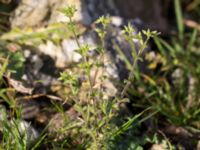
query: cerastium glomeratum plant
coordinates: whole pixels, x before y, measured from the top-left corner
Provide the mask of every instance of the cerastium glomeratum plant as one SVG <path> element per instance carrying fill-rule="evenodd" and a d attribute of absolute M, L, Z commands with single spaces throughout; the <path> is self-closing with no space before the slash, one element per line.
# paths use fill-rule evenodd
<path fill-rule="evenodd" d="M 140 116 L 139 114 L 131 120 L 122 125 L 122 127 L 118 127 L 114 122 L 114 118 L 118 117 L 119 103 L 122 103 L 122 99 L 124 98 L 131 83 L 134 75 L 134 70 L 137 63 L 141 58 L 142 53 L 147 46 L 147 43 L 151 37 L 157 36 L 157 31 L 150 32 L 150 30 L 144 31 L 142 33 L 133 34 L 135 29 L 130 25 L 124 27 L 124 34 L 128 42 L 132 45 L 133 51 L 134 63 L 130 66 L 132 66 L 128 80 L 123 89 L 120 96 L 116 96 L 114 99 L 106 98 L 108 99 L 103 98 L 104 92 L 103 88 L 101 84 L 107 77 L 103 75 L 100 77 L 100 86 L 96 87 L 95 82 L 96 78 L 92 79 L 91 74 L 92 68 L 97 68 L 97 73 L 100 67 L 105 72 L 105 55 L 106 51 L 105 42 L 105 38 L 107 33 L 107 29 L 110 23 L 110 18 L 103 16 L 98 19 L 95 23 L 98 24 L 95 30 L 100 39 L 100 43 L 98 46 L 97 50 L 100 57 L 96 62 L 91 62 L 91 55 L 89 54 L 90 46 L 82 44 L 79 42 L 76 23 L 73 21 L 73 17 L 76 10 L 74 6 L 71 6 L 60 10 L 64 15 L 68 17 L 69 21 L 67 24 L 68 29 L 73 33 L 73 37 L 76 41 L 78 48 L 77 52 L 82 56 L 82 61 L 76 66 L 82 71 L 85 76 L 85 81 L 89 83 L 89 88 L 86 92 L 85 102 L 80 101 L 79 95 L 81 87 L 79 80 L 80 74 L 72 72 L 65 72 L 61 73 L 60 80 L 65 84 L 70 87 L 74 103 L 74 107 L 81 115 L 74 121 L 79 123 L 75 124 L 75 126 L 79 135 L 79 138 L 82 137 L 81 142 L 85 144 L 85 148 L 94 149 L 105 149 L 109 147 L 109 141 L 126 131 L 134 120 Z M 134 44 L 133 39 L 137 39 L 140 43 L 140 48 L 137 53 L 134 48 Z M 146 35 L 146 39 L 143 41 L 142 34 Z M 100 27 L 98 26 L 100 23 Z"/>

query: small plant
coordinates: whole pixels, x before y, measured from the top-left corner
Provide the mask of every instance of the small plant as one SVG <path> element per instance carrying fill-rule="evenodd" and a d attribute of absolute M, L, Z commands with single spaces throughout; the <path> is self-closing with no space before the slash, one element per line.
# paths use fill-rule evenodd
<path fill-rule="evenodd" d="M 104 95 L 102 83 L 107 77 L 106 75 L 102 74 L 99 79 L 91 77 L 91 73 L 92 69 L 96 68 L 96 72 L 97 74 L 101 68 L 105 73 L 105 63 L 104 59 L 106 51 L 105 42 L 105 37 L 107 33 L 107 29 L 110 23 L 110 18 L 102 16 L 94 23 L 101 25 L 95 29 L 100 39 L 101 43 L 97 49 L 100 57 L 95 63 L 90 61 L 92 56 L 87 52 L 91 51 L 89 45 L 81 45 L 78 39 L 76 29 L 76 25 L 73 21 L 73 16 L 75 12 L 75 7 L 68 7 L 60 10 L 69 18 L 69 22 L 67 26 L 72 33 L 76 41 L 79 48 L 77 51 L 82 57 L 82 62 L 76 66 L 79 68 L 79 73 L 71 72 L 65 72 L 61 73 L 60 79 L 65 85 L 70 87 L 72 97 L 68 96 L 74 101 L 74 109 L 81 115 L 74 122 L 76 123 L 69 122 L 64 123 L 69 126 L 74 124 L 73 128 L 75 134 L 73 136 L 83 149 L 109 149 L 109 143 L 124 133 L 133 126 L 135 121 L 143 114 L 143 112 L 128 120 L 127 122 L 123 123 L 121 127 L 116 124 L 115 121 L 117 118 L 120 119 L 119 114 L 120 104 L 126 102 L 123 99 L 125 98 L 131 82 L 134 77 L 134 71 L 137 64 L 138 60 L 141 60 L 142 53 L 147 46 L 147 43 L 151 37 L 158 35 L 156 31 L 151 32 L 150 30 L 144 31 L 135 35 L 133 34 L 134 30 L 130 24 L 124 28 L 124 34 L 128 42 L 130 42 L 133 46 L 133 52 L 134 62 L 131 68 L 131 72 L 127 82 L 123 90 L 120 95 L 116 95 L 114 99 L 108 98 L 104 98 Z M 141 46 L 138 52 L 136 52 L 134 44 L 133 39 L 139 40 Z M 80 99 L 81 88 L 86 88 L 84 100 Z M 85 79 L 84 83 L 80 83 L 79 79 L 80 77 L 80 71 L 84 77 L 85 75 Z M 62 127 L 69 129 L 66 131 L 72 132 L 71 127 Z M 146 37 L 145 42 L 142 37 L 142 32 Z M 100 83 L 96 84 L 96 80 L 99 80 Z"/>
<path fill-rule="evenodd" d="M 133 83 L 134 73 L 137 67 L 137 64 L 138 60 L 141 61 L 143 61 L 141 56 L 143 53 L 143 52 L 147 47 L 148 41 L 152 38 L 158 35 L 159 33 L 156 31 L 152 31 L 152 32 L 148 29 L 147 31 L 143 30 L 142 33 L 146 36 L 146 40 L 144 42 L 142 35 L 140 31 L 137 35 L 133 35 L 134 31 L 135 32 L 132 26 L 130 24 L 127 26 L 125 26 L 124 31 L 126 39 L 131 45 L 133 50 L 132 51 L 132 56 L 134 61 L 132 65 L 131 65 L 129 61 L 129 64 L 127 65 L 132 67 L 130 69 L 131 71 L 129 75 L 128 80 L 121 94 L 121 97 L 124 97 L 127 91 L 130 86 L 131 83 Z M 139 41 L 140 45 L 138 52 L 137 51 L 134 44 L 134 39 Z"/>
<path fill-rule="evenodd" d="M 103 43 L 106 32 L 101 29 L 97 29 L 98 34 L 103 44 L 99 48 L 99 52 L 101 56 L 101 60 L 97 61 L 97 63 L 91 63 L 89 60 L 90 56 L 88 52 L 90 49 L 88 45 L 81 45 L 78 40 L 76 29 L 75 31 L 76 26 L 72 19 L 75 12 L 74 6 L 60 10 L 69 18 L 68 28 L 73 34 L 79 48 L 77 51 L 82 57 L 82 63 L 77 66 L 81 71 L 86 78 L 86 82 L 89 82 L 84 84 L 85 88 L 87 88 L 86 85 L 88 85 L 88 90 L 85 97 L 85 102 L 81 101 L 78 95 L 80 92 L 81 87 L 79 80 L 80 75 L 73 73 L 69 73 L 71 74 L 65 72 L 61 74 L 60 80 L 61 80 L 70 87 L 73 97 L 74 103 L 74 109 L 81 114 L 81 118 L 80 118 L 75 121 L 77 125 L 76 129 L 80 137 L 85 137 L 79 140 L 83 142 L 86 148 L 96 149 L 100 149 L 106 146 L 105 144 L 108 137 L 109 137 L 112 130 L 116 130 L 117 127 L 111 122 L 113 117 L 117 114 L 113 112 L 118 109 L 116 101 L 109 100 L 107 99 L 103 99 L 103 95 L 101 87 L 95 87 L 95 80 L 96 79 L 92 80 L 91 75 L 91 69 L 95 66 L 100 65 L 97 67 L 104 67 L 102 62 L 104 55 L 104 45 Z M 103 23 L 103 27 L 105 30 L 109 22 L 106 17 L 101 17 L 96 23 Z M 102 77 L 101 81 L 104 79 Z"/>

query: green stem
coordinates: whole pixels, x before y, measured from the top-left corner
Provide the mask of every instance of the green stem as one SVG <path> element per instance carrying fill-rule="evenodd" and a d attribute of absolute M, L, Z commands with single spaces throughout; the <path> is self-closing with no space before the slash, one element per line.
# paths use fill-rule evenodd
<path fill-rule="evenodd" d="M 142 53 L 146 47 L 147 43 L 149 39 L 149 37 L 147 37 L 147 38 L 139 51 L 138 54 L 136 54 L 132 67 L 131 71 L 129 75 L 128 80 L 124 88 L 121 93 L 121 98 L 123 98 L 126 94 L 128 90 L 128 89 L 130 86 L 132 82 L 131 83 L 131 79 L 133 82 L 134 78 L 134 74 L 135 68 L 137 64 L 138 60 L 140 57 Z"/>

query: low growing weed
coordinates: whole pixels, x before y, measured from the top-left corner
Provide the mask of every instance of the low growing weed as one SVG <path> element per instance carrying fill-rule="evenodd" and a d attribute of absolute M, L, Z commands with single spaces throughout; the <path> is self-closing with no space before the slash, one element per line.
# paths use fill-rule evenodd
<path fill-rule="evenodd" d="M 139 124 L 143 121 L 138 121 L 138 119 L 145 111 L 127 120 L 126 117 L 120 118 L 119 114 L 119 110 L 123 108 L 119 106 L 126 101 L 127 92 L 130 87 L 131 82 L 134 77 L 134 71 L 138 61 L 142 59 L 141 56 L 150 38 L 159 35 L 156 31 L 151 32 L 150 30 L 144 31 L 134 35 L 134 29 L 130 24 L 124 27 L 124 35 L 133 48 L 132 53 L 134 59 L 134 63 L 130 65 L 130 75 L 124 87 L 120 93 L 113 98 L 104 98 L 104 91 L 102 86 L 102 82 L 108 77 L 102 74 L 99 78 L 100 82 L 97 86 L 96 83 L 96 79 L 92 79 L 91 72 L 94 67 L 97 68 L 97 73 L 101 68 L 105 73 L 105 64 L 104 59 L 106 51 L 105 42 L 106 30 L 110 23 L 109 18 L 103 16 L 98 19 L 96 23 L 101 25 L 101 27 L 97 27 L 96 30 L 102 44 L 99 44 L 97 49 L 100 56 L 98 60 L 94 63 L 90 62 L 91 55 L 89 53 L 90 49 L 89 45 L 82 45 L 79 43 L 76 31 L 76 26 L 73 20 L 73 15 L 75 12 L 75 7 L 69 7 L 61 10 L 69 19 L 70 21 L 67 26 L 72 33 L 76 41 L 79 48 L 77 51 L 82 57 L 82 61 L 77 66 L 82 74 L 86 77 L 85 81 L 84 86 L 88 85 L 88 89 L 85 94 L 84 101 L 81 100 L 78 96 L 82 85 L 79 82 L 80 73 L 78 74 L 75 72 L 65 72 L 61 73 L 60 79 L 65 85 L 70 87 L 71 91 L 70 95 L 72 95 L 71 98 L 74 102 L 74 108 L 80 115 L 73 123 L 71 122 L 64 123 L 69 126 L 73 124 L 75 125 L 71 128 L 68 128 L 69 133 L 72 128 L 75 130 L 71 140 L 78 142 L 77 148 L 86 149 L 107 149 L 111 148 L 111 141 L 114 141 L 122 135 L 126 133 L 130 128 L 134 129 L 138 122 Z M 136 52 L 133 39 L 139 40 L 140 45 L 140 49 Z M 142 37 L 142 34 L 147 37 L 144 41 Z M 120 126 L 116 124 L 123 124 Z"/>

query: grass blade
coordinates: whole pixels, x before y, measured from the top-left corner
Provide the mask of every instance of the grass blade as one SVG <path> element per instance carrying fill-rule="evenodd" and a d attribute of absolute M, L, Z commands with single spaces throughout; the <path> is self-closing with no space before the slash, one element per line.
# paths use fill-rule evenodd
<path fill-rule="evenodd" d="M 187 50 L 190 51 L 194 44 L 197 38 L 197 33 L 198 33 L 197 29 L 194 29 L 194 30 L 190 39 L 189 43 L 187 47 Z"/>
<path fill-rule="evenodd" d="M 136 115 L 125 123 L 115 132 L 113 132 L 115 133 L 111 136 L 115 138 L 115 137 L 120 135 L 124 133 L 126 131 L 132 126 L 136 124 L 134 122 L 140 117 L 147 111 L 151 108 L 148 108 L 146 109 L 140 113 Z M 138 123 L 140 123 L 146 120 L 142 119 L 142 121 L 138 121 Z M 145 117 L 147 119 L 150 117 Z M 137 122 L 136 123 L 137 125 Z"/>
<path fill-rule="evenodd" d="M 182 13 L 180 0 L 174 0 L 175 11 L 177 24 L 178 29 L 179 33 L 179 37 L 181 41 L 183 41 L 184 31 L 184 26 Z"/>

